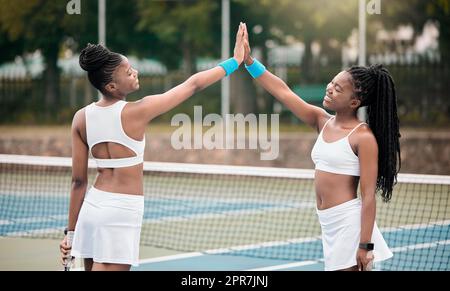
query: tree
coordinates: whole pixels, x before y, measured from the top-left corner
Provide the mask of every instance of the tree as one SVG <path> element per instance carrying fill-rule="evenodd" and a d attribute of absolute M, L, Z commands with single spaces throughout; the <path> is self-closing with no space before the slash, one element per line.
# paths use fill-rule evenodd
<path fill-rule="evenodd" d="M 196 70 L 195 65 L 198 56 L 219 58 L 221 50 L 221 8 L 220 1 L 199 0 L 195 1 L 162 1 L 138 0 L 140 20 L 138 26 L 140 30 L 156 34 L 158 39 L 165 47 L 157 53 L 169 68 L 177 68 L 182 61 L 185 75 L 189 76 Z M 235 34 L 240 21 L 247 21 L 251 28 L 257 24 L 266 26 L 267 20 L 266 16 L 269 10 L 266 6 L 251 5 L 250 1 L 235 0 L 230 3 L 230 44 L 234 45 Z M 232 89 L 231 102 L 234 112 L 245 113 L 256 112 L 256 94 L 255 89 L 247 79 L 246 73 L 238 71 L 231 78 L 231 85 Z M 258 46 L 264 43 L 269 30 L 265 30 L 263 33 L 252 39 L 253 43 Z"/>
<path fill-rule="evenodd" d="M 250 40 L 253 48 L 260 48 L 264 59 L 267 54 L 267 41 L 273 41 L 278 44 L 284 45 L 289 39 L 305 43 L 305 52 L 302 59 L 301 68 L 301 81 L 307 83 L 317 82 L 318 68 L 317 60 L 313 58 L 311 46 L 314 41 L 319 42 L 323 52 L 326 51 L 327 56 L 336 63 L 340 61 L 342 45 L 350 34 L 352 29 L 357 26 L 357 0 L 344 0 L 340 1 L 330 0 L 301 1 L 297 0 L 281 0 L 277 1 L 263 0 L 248 1 L 244 0 L 234 0 L 232 7 L 232 16 L 247 22 Z M 259 97 L 266 106 L 265 110 L 272 110 L 273 98 L 264 93 L 259 93 Z M 337 43 L 338 47 L 331 47 Z"/>
<path fill-rule="evenodd" d="M 17 51 L 23 51 L 24 49 L 24 42 L 23 38 L 17 39 L 13 41 L 9 38 L 8 34 L 2 31 L 0 31 L 0 52 L 1 50 L 0 59 L 0 63 L 1 63 L 12 60 L 13 59 L 17 56 Z"/>
<path fill-rule="evenodd" d="M 383 10 L 381 15 L 373 15 L 372 20 L 382 22 L 385 27 L 389 29 L 395 28 L 401 24 L 411 24 L 413 27 L 416 35 L 421 33 L 425 23 L 430 20 L 438 22 L 440 34 L 439 41 L 440 50 L 445 62 L 450 60 L 450 0 L 431 0 L 427 1 L 417 0 L 411 0 L 407 1 L 395 1 L 383 2 Z"/>
<path fill-rule="evenodd" d="M 46 110 L 50 113 L 58 108 L 60 98 L 59 94 L 60 74 L 57 64 L 62 47 L 69 47 L 74 52 L 79 52 L 89 42 L 98 43 L 98 1 L 83 1 L 81 15 L 69 15 L 66 10 L 67 0 L 18 0 L 14 1 L 0 0 L 0 46 L 2 53 L 0 58 L 1 62 L 10 60 L 17 56 L 40 50 L 44 58 L 45 68 L 42 78 L 45 84 L 45 102 Z M 139 19 L 136 10 L 136 0 L 125 1 L 107 1 L 107 42 L 108 47 L 124 54 L 132 53 L 139 56 L 147 56 L 151 53 L 152 43 L 156 38 L 147 32 L 139 32 L 135 28 Z"/>
<path fill-rule="evenodd" d="M 344 42 L 350 34 L 353 28 L 357 27 L 358 13 L 358 1 L 352 0 L 343 0 L 339 1 L 329 0 L 302 1 L 294 0 L 280 0 L 277 5 L 272 5 L 272 26 L 280 31 L 285 35 L 290 35 L 303 42 L 305 46 L 305 50 L 301 66 L 302 77 L 305 82 L 313 82 L 314 78 L 316 65 L 313 58 L 311 46 L 314 41 L 318 42 L 323 49 L 329 48 L 332 41 L 338 46 L 334 49 L 339 52 Z M 270 2 L 261 0 L 264 3 L 270 6 Z"/>
<path fill-rule="evenodd" d="M 184 71 L 187 76 L 192 74 L 196 69 L 195 67 L 196 55 L 211 55 L 211 51 L 214 51 L 213 33 L 214 29 L 213 25 L 216 24 L 213 20 L 218 8 L 218 2 L 205 0 L 193 1 L 165 1 L 137 0 L 138 13 L 141 20 L 138 23 L 138 29 L 142 31 L 153 33 L 166 46 L 161 50 L 160 55 L 169 68 L 176 68 L 181 60 L 182 61 Z"/>
<path fill-rule="evenodd" d="M 12 1 L 0 0 L 0 29 L 7 34 L 9 40 L 13 43 L 22 43 L 23 45 L 14 47 L 18 49 L 17 54 L 25 52 L 31 52 L 39 49 L 44 57 L 46 64 L 43 77 L 45 81 L 45 105 L 50 106 L 57 105 L 58 101 L 59 83 L 59 72 L 57 63 L 60 45 L 65 35 L 62 23 L 66 15 L 66 1 L 56 1 L 22 0 Z"/>

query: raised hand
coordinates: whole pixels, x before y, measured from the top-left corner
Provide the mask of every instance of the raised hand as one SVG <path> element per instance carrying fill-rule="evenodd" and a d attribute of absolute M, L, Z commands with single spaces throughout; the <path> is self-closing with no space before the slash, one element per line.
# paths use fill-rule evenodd
<path fill-rule="evenodd" d="M 249 44 L 248 32 L 245 22 L 244 25 L 244 46 L 245 52 L 244 61 L 246 65 L 251 65 L 253 62 L 253 60 L 251 56 L 251 48 Z"/>
<path fill-rule="evenodd" d="M 239 26 L 239 29 L 236 36 L 236 41 L 234 49 L 234 57 L 239 64 L 240 64 L 243 62 L 245 54 L 244 43 L 244 24 L 241 22 Z"/>

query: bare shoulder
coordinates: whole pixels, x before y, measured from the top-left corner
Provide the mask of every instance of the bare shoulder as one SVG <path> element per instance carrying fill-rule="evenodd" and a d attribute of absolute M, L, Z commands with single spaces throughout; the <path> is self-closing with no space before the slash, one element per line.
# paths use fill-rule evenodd
<path fill-rule="evenodd" d="M 129 114 L 134 117 L 139 116 L 141 117 L 144 112 L 150 108 L 151 104 L 153 100 L 157 95 L 149 95 L 151 96 L 146 96 L 138 100 L 134 101 L 127 102 L 127 104 L 124 109 L 125 110 L 127 114 Z"/>
<path fill-rule="evenodd" d="M 321 108 L 320 108 L 318 116 L 317 125 L 317 131 L 320 132 L 328 121 L 329 119 L 333 117 L 334 116 L 330 114 L 325 110 Z"/>
<path fill-rule="evenodd" d="M 361 146 L 366 146 L 377 147 L 377 141 L 375 136 L 370 128 L 368 124 L 363 124 L 356 130 L 355 135 L 357 138 L 357 144 Z"/>
<path fill-rule="evenodd" d="M 86 134 L 86 120 L 85 115 L 86 107 L 84 107 L 76 112 L 74 115 L 72 123 L 72 132 L 78 134 L 75 136 L 80 136 L 85 143 L 87 139 Z"/>
<path fill-rule="evenodd" d="M 78 127 L 84 124 L 85 124 L 85 107 L 79 110 L 75 113 L 73 118 L 72 125 L 74 127 Z"/>
<path fill-rule="evenodd" d="M 133 102 L 129 102 L 124 109 L 125 115 L 129 117 L 129 120 L 131 120 L 140 126 L 145 126 L 155 117 L 168 110 L 163 110 L 166 106 L 165 102 L 170 101 L 169 99 L 163 98 L 164 94 L 156 94 L 152 95 L 146 96 L 138 100 Z"/>
<path fill-rule="evenodd" d="M 127 101 L 127 103 L 124 109 L 125 112 L 126 110 L 126 113 L 130 113 L 131 116 L 139 111 L 142 111 L 146 105 L 146 103 L 148 100 L 148 96 L 135 101 Z"/>

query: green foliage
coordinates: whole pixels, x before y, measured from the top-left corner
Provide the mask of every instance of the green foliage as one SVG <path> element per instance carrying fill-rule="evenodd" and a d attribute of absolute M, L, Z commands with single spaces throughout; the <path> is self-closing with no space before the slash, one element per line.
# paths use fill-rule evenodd
<path fill-rule="evenodd" d="M 219 58 L 221 50 L 221 0 L 172 1 L 132 0 L 124 1 L 112 0 L 107 2 L 107 44 L 109 48 L 122 54 L 157 59 L 171 69 L 179 69 L 181 64 L 194 67 L 197 58 L 204 57 Z M 293 40 L 304 41 L 307 45 L 314 41 L 321 43 L 322 54 L 329 59 L 325 67 L 312 58 L 311 52 L 307 50 L 303 67 L 295 74 L 289 73 L 290 86 L 304 81 L 321 83 L 339 71 L 335 69 L 340 66 L 340 49 L 351 32 L 358 24 L 358 0 L 352 0 L 276 0 L 230 0 L 231 17 L 230 28 L 230 40 L 233 47 L 235 33 L 240 21 L 247 22 L 252 46 L 261 48 L 265 58 L 268 39 L 280 44 Z M 39 90 L 28 88 L 30 92 L 35 92 L 48 97 L 49 89 L 57 97 L 48 99 L 57 104 L 63 104 L 64 90 L 48 85 L 57 83 L 59 75 L 56 65 L 57 56 L 67 47 L 78 53 L 88 42 L 98 43 L 98 4 L 96 0 L 82 0 L 82 15 L 67 15 L 66 10 L 67 0 L 0 0 L 0 63 L 13 60 L 15 56 L 40 49 L 44 56 L 47 69 L 51 69 L 39 80 L 43 83 Z M 368 17 L 369 49 L 376 50 L 376 45 L 372 42 L 381 24 L 388 29 L 394 29 L 400 24 L 412 23 L 417 33 L 421 33 L 424 24 L 429 18 L 440 23 L 440 49 L 444 58 L 450 54 L 450 0 L 409 0 L 407 1 L 382 1 L 382 14 Z M 210 107 L 219 106 L 218 89 L 205 93 L 212 95 Z M 70 111 L 64 111 L 59 118 L 64 120 L 71 115 Z M 414 113 L 410 115 L 413 122 L 417 117 Z M 23 120 L 31 120 L 30 116 L 24 116 Z M 151 93 L 150 89 L 140 92 Z M 11 114 L 5 108 L 4 114 Z M 30 105 L 28 109 L 36 109 Z M 55 119 L 58 113 L 54 113 Z"/>
<path fill-rule="evenodd" d="M 65 1 L 61 0 L 51 1 L 27 0 L 18 0 L 14 1 L 0 0 L 0 27 L 3 32 L 6 32 L 11 41 L 16 41 L 23 38 L 25 44 L 24 49 L 27 51 L 32 51 L 37 49 L 48 50 L 54 49 L 54 46 L 59 44 L 64 36 L 64 30 L 63 21 L 66 16 L 67 18 Z"/>
<path fill-rule="evenodd" d="M 211 16 L 218 13 L 218 1 L 199 0 L 199 1 L 166 1 L 137 0 L 137 8 L 139 19 L 137 26 L 138 30 L 156 35 L 158 40 L 165 46 L 160 52 L 161 57 L 168 66 L 172 68 L 178 66 L 183 57 L 188 59 L 193 54 L 206 56 L 211 55 L 214 45 L 212 36 L 214 31 L 215 18 Z"/>
<path fill-rule="evenodd" d="M 441 53 L 447 61 L 449 61 L 450 53 L 450 0 L 429 0 L 425 1 L 421 0 L 410 0 L 406 1 L 382 1 L 382 11 L 381 15 L 374 15 L 369 19 L 372 21 L 377 21 L 387 28 L 390 29 L 395 29 L 398 25 L 405 24 L 411 24 L 414 28 L 415 33 L 418 34 L 422 33 L 422 30 L 425 23 L 430 20 L 435 21 L 439 24 L 440 34 L 439 40 Z"/>

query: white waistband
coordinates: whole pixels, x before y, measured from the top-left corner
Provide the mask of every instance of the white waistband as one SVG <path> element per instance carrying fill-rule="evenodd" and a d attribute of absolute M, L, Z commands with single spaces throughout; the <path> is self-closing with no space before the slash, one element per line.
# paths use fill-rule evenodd
<path fill-rule="evenodd" d="M 89 190 L 86 195 L 86 197 L 93 198 L 101 198 L 99 199 L 106 198 L 115 198 L 127 200 L 142 200 L 144 199 L 144 195 L 138 195 L 121 193 L 111 192 L 105 191 L 98 189 L 93 186 L 89 189 Z"/>
<path fill-rule="evenodd" d="M 144 162 L 144 154 L 143 154 L 133 157 L 126 158 L 112 159 L 96 159 L 95 157 L 96 164 L 97 162 L 97 167 L 102 168 L 119 168 L 135 166 Z"/>

